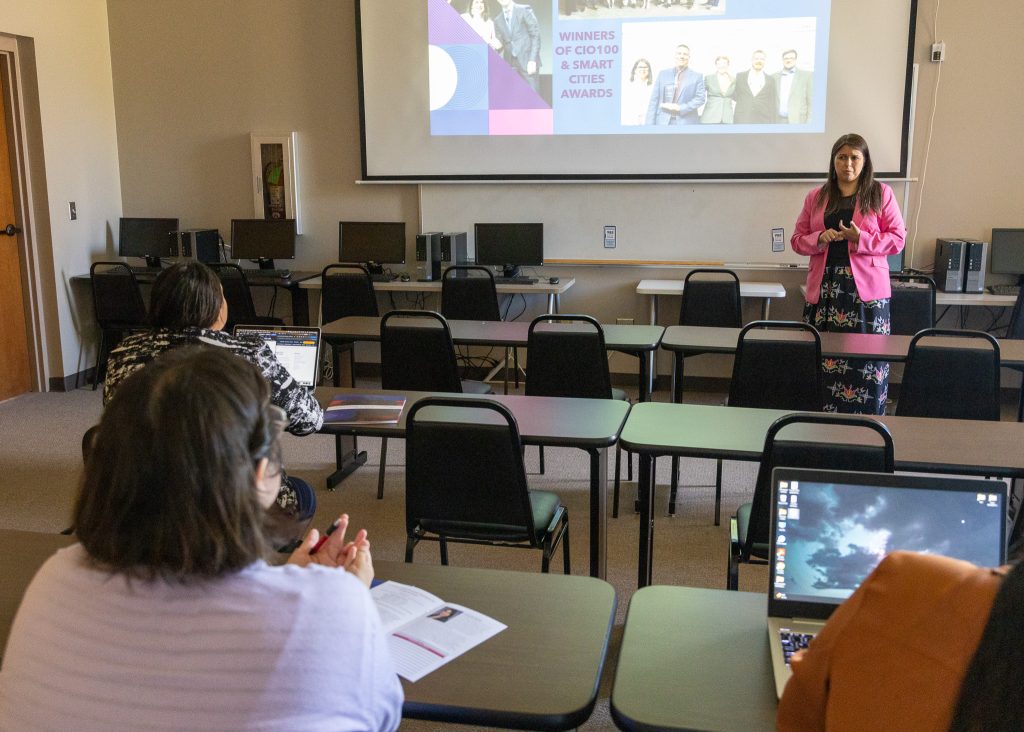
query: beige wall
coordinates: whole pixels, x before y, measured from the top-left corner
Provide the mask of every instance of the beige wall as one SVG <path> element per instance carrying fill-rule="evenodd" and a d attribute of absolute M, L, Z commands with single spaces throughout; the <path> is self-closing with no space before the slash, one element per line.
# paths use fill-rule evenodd
<path fill-rule="evenodd" d="M 33 179 L 36 183 L 33 222 L 34 241 L 41 254 L 38 263 L 47 347 L 46 375 L 52 377 L 75 373 L 91 365 L 91 354 L 82 352 L 82 339 L 90 343 L 95 339 L 90 307 L 69 284 L 68 277 L 88 271 L 89 263 L 105 250 L 109 239 L 108 223 L 120 215 L 121 200 L 106 0 L 0 0 L 0 34 L 22 37 L 18 47 L 34 57 L 34 79 L 26 80 L 38 93 L 38 99 L 29 99 L 29 114 L 36 125 L 39 139 L 32 141 Z M 78 221 L 69 221 L 68 201 L 78 204 Z M 29 58 L 21 59 L 32 72 Z"/>
<path fill-rule="evenodd" d="M 418 228 L 418 201 L 414 186 L 355 186 L 360 170 L 353 0 L 176 0 L 109 0 L 110 34 L 124 210 L 127 215 L 179 215 L 186 226 L 216 226 L 226 233 L 230 218 L 252 214 L 248 132 L 298 131 L 300 187 L 305 230 L 293 268 L 318 268 L 337 256 L 336 221 L 349 217 L 407 220 L 411 232 Z M 1024 157 L 1011 132 L 1019 128 L 1024 100 L 1005 79 L 1007 49 L 1014 49 L 1019 28 L 1024 27 L 1024 5 L 1009 0 L 981 4 L 947 3 L 942 6 L 938 34 L 946 43 L 949 60 L 943 67 L 914 265 L 930 268 L 935 237 L 949 235 L 988 238 L 992 226 L 1022 226 L 1020 171 Z M 633 292 L 637 280 L 647 277 L 682 277 L 680 270 L 597 267 L 551 270 L 551 274 L 573 274 L 579 284 L 564 298 L 563 311 L 588 311 L 604 321 L 631 316 L 644 323 L 648 303 Z M 936 67 L 926 62 L 935 2 L 921 2 L 916 59 L 922 63 L 912 175 L 921 176 Z M 742 278 L 783 280 L 791 294 L 773 306 L 773 316 L 799 318 L 798 273 L 741 272 Z M 722 373 L 721 363 L 697 364 L 688 373 Z M 667 300 L 660 321 L 670 323 L 678 301 Z M 623 358 L 614 363 L 616 370 L 631 371 L 633 363 Z M 871 90 L 854 90 L 867 104 Z M 542 303 L 529 303 L 529 313 L 538 312 Z M 919 186 L 910 200 L 916 206 Z"/>

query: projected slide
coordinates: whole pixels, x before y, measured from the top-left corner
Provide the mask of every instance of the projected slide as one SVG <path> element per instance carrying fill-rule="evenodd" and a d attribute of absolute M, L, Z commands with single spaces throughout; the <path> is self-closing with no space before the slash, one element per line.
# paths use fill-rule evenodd
<path fill-rule="evenodd" d="M 824 130 L 830 7 L 828 0 L 480 0 L 427 0 L 430 128 L 431 136 L 736 134 L 765 133 L 819 133 Z"/>

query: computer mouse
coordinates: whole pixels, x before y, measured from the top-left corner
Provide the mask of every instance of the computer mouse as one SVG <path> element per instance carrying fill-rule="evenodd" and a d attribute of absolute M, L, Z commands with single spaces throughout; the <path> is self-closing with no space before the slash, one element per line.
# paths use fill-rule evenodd
<path fill-rule="evenodd" d="M 399 277 L 400 281 L 404 282 L 408 282 L 412 279 L 408 273 L 401 273 Z"/>
<path fill-rule="evenodd" d="M 553 285 L 558 283 L 560 282 L 560 278 L 558 277 L 554 277 L 554 276 L 549 278 L 549 283 Z"/>

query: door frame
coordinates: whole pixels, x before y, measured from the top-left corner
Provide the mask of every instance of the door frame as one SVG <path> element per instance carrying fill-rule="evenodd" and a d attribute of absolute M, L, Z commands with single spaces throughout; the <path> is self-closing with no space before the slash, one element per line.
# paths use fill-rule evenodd
<path fill-rule="evenodd" d="M 32 391 L 46 391 L 49 382 L 50 360 L 45 336 L 46 324 L 43 294 L 46 290 L 42 285 L 36 219 L 32 215 L 37 209 L 33 194 L 31 170 L 42 169 L 36 167 L 30 153 L 29 131 L 26 121 L 25 75 L 17 37 L 0 34 L 0 75 L 2 79 L 7 117 L 0 132 L 8 131 L 8 142 L 12 169 L 10 173 L 12 178 L 15 212 L 22 231 L 19 240 L 22 282 Z"/>

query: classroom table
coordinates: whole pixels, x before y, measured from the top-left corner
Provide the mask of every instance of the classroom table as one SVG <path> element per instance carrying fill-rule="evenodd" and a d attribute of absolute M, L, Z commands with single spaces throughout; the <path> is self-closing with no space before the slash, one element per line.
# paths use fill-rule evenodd
<path fill-rule="evenodd" d="M 307 271 L 293 271 L 287 277 L 269 276 L 259 269 L 253 268 L 243 268 L 248 284 L 254 287 L 278 287 L 286 290 L 290 293 L 292 310 L 292 324 L 300 326 L 309 325 L 309 310 L 308 293 L 301 283 L 319 276 L 319 272 Z M 143 271 L 135 271 L 136 280 L 141 285 L 148 285 L 154 282 L 158 273 L 155 269 L 147 269 Z M 70 278 L 72 282 L 84 282 L 91 283 L 91 277 L 87 275 L 76 275 Z"/>
<path fill-rule="evenodd" d="M 634 405 L 620 434 L 621 449 L 639 453 L 639 479 L 640 531 L 638 555 L 638 587 L 651 584 L 653 561 L 653 458 L 663 456 L 759 461 L 768 427 L 777 419 L 792 412 L 781 410 L 650 402 Z M 886 416 L 870 417 L 885 425 L 892 435 L 895 451 L 895 468 L 901 471 L 960 474 L 1010 478 L 1024 477 L 1024 424 L 1017 422 L 999 422 Z M 841 427 L 824 425 L 794 425 L 786 430 L 787 439 L 823 442 L 849 440 L 851 435 Z"/>
<path fill-rule="evenodd" d="M 630 600 L 610 701 L 612 717 L 620 730 L 736 730 L 742 732 L 775 729 L 777 702 L 766 626 L 767 594 L 684 587 L 650 586 L 636 592 Z"/>
<path fill-rule="evenodd" d="M 643 279 L 639 282 L 636 288 L 636 294 L 650 296 L 649 307 L 650 321 L 652 325 L 658 323 L 659 301 L 659 296 L 681 296 L 684 288 L 684 280 Z M 786 290 L 782 283 L 776 282 L 766 282 L 740 281 L 740 298 L 762 298 L 762 319 L 768 319 L 770 311 L 771 298 L 785 298 Z"/>
<path fill-rule="evenodd" d="M 645 376 L 647 363 L 659 345 L 664 329 L 660 326 L 638 325 L 602 325 L 607 350 L 626 353 L 637 357 L 639 361 L 638 377 L 639 399 L 645 402 L 649 397 Z M 472 321 L 448 320 L 454 344 L 472 346 L 527 347 L 530 322 L 510 321 Z M 358 341 L 376 342 L 380 340 L 380 317 L 350 316 L 322 325 L 322 334 L 325 342 L 342 345 Z M 579 330 L 582 326 L 572 323 L 545 324 L 545 329 Z M 432 323 L 423 323 L 424 327 L 431 327 Z"/>
<path fill-rule="evenodd" d="M 482 398 L 493 399 L 508 407 L 516 419 L 522 441 L 525 445 L 541 445 L 551 447 L 570 447 L 585 450 L 589 454 L 590 503 L 589 534 L 590 538 L 589 569 L 591 577 L 605 578 L 607 570 L 607 449 L 615 445 L 630 408 L 628 403 L 620 400 L 584 399 L 507 395 L 488 395 Z M 434 394 L 426 392 L 375 390 L 329 387 L 317 387 L 315 394 L 325 408 L 336 394 L 381 394 L 404 395 L 407 400 L 399 422 L 388 424 L 323 424 L 322 434 L 400 438 L 405 436 L 405 419 L 414 402 L 427 396 L 440 396 L 458 398 L 481 398 L 480 395 L 454 394 Z M 328 478 L 328 488 L 334 487 L 359 465 L 340 464 L 337 472 Z"/>
<path fill-rule="evenodd" d="M 377 580 L 391 580 L 420 587 L 449 602 L 462 604 L 507 624 L 507 629 L 414 684 L 404 681 L 404 717 L 471 724 L 534 729 L 569 729 L 584 723 L 594 707 L 616 608 L 615 590 L 605 582 L 585 577 L 527 573 L 381 561 L 374 561 Z M 76 542 L 74 536 L 0 529 L 0 652 L 5 647 L 13 618 L 24 592 L 39 567 L 57 550 Z"/>
<path fill-rule="evenodd" d="M 1016 301 L 1016 295 L 996 295 L 988 292 L 978 293 L 948 292 L 936 289 L 936 305 L 942 306 L 973 307 L 1013 307 Z M 801 296 L 806 296 L 806 285 L 800 285 Z"/>
<path fill-rule="evenodd" d="M 509 295 L 520 294 L 525 295 L 538 294 L 547 296 L 547 313 L 552 314 L 559 312 L 560 296 L 574 286 L 575 278 L 561 278 L 558 283 L 551 284 L 547 278 L 538 278 L 538 282 L 530 284 L 526 283 L 519 284 L 509 283 L 496 284 L 497 295 Z M 442 288 L 441 280 L 424 281 L 412 280 L 408 281 L 392 280 L 385 282 L 372 282 L 375 292 L 418 294 L 424 293 L 440 295 Z M 322 286 L 321 276 L 317 276 L 305 280 L 301 283 L 300 288 L 320 290 Z"/>
<path fill-rule="evenodd" d="M 570 729 L 581 725 L 590 715 L 595 703 L 615 613 L 616 599 L 614 588 L 602 581 L 585 577 L 375 561 L 376 578 L 389 579 L 423 588 L 444 600 L 467 606 L 505 623 L 509 627 L 416 683 L 402 682 L 405 694 L 403 717 L 445 722 L 528 729 Z"/>

